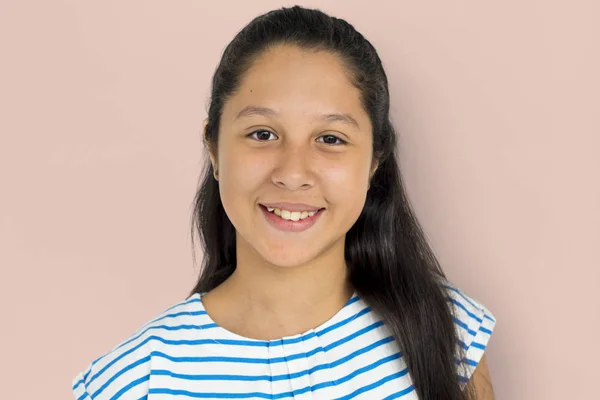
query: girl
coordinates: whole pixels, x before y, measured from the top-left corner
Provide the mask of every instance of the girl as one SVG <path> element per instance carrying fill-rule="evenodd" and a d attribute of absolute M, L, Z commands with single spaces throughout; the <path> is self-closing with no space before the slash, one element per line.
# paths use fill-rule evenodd
<path fill-rule="evenodd" d="M 355 399 L 490 400 L 493 396 L 484 352 L 496 321 L 488 309 L 447 281 L 412 211 L 404 189 L 396 157 L 397 138 L 389 118 L 388 80 L 374 47 L 348 23 L 319 11 L 297 7 L 277 9 L 254 19 L 228 44 L 213 78 L 210 106 L 203 133 L 210 161 L 196 197 L 192 233 L 197 229 L 204 249 L 203 267 L 199 280 L 187 298 L 155 318 L 76 377 L 72 388 L 77 399 L 147 399 L 188 398 L 217 399 Z"/>

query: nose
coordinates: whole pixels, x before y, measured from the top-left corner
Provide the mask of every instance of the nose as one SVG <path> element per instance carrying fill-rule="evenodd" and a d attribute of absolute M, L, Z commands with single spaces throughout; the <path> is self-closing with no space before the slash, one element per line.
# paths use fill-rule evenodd
<path fill-rule="evenodd" d="M 271 179 L 276 186 L 292 191 L 309 189 L 314 186 L 315 180 L 315 174 L 311 167 L 314 163 L 309 150 L 302 147 L 295 147 L 293 148 L 283 149 L 278 156 L 276 165 L 273 171 Z"/>

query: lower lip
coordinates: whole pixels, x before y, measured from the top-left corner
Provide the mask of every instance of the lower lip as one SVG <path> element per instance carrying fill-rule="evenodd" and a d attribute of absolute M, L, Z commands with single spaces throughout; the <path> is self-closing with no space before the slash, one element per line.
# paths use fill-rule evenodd
<path fill-rule="evenodd" d="M 259 207 L 262 211 L 266 219 L 271 225 L 277 229 L 282 231 L 293 232 L 300 232 L 305 230 L 309 228 L 315 224 L 322 213 L 325 209 L 321 209 L 312 216 L 297 221 L 287 220 L 280 217 L 275 214 L 270 212 L 263 206 L 259 204 Z"/>

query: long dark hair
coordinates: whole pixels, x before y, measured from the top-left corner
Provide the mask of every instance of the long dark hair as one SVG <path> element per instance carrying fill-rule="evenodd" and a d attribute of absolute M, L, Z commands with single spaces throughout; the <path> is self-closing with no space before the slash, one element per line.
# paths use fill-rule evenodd
<path fill-rule="evenodd" d="M 271 11 L 254 19 L 238 33 L 226 48 L 214 75 L 207 124 L 204 132 L 205 144 L 214 150 L 218 144 L 219 123 L 224 103 L 236 91 L 245 72 L 264 51 L 278 44 L 294 45 L 303 49 L 328 51 L 338 56 L 343 63 L 353 84 L 360 90 L 362 105 L 370 117 L 373 129 L 373 155 L 379 162 L 368 191 L 365 205 L 359 218 L 346 235 L 345 255 L 350 281 L 359 295 L 383 320 L 393 333 L 401 349 L 417 394 L 421 400 L 469 400 L 474 396 L 460 384 L 456 360 L 463 359 L 453 320 L 453 312 L 441 283 L 445 276 L 413 212 L 405 190 L 396 157 L 397 136 L 389 118 L 389 95 L 387 77 L 374 46 L 347 22 L 316 10 L 295 6 Z M 203 260 L 199 280 L 190 294 L 210 291 L 227 279 L 236 268 L 235 229 L 225 212 L 220 199 L 218 183 L 214 178 L 212 165 L 208 160 L 196 195 L 192 220 L 192 246 L 196 231 L 202 240 Z"/>

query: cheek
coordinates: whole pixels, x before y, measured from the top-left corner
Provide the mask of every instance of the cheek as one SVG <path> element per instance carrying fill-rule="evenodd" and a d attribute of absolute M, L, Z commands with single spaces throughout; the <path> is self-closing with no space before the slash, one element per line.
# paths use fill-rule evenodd
<path fill-rule="evenodd" d="M 326 193 L 326 197 L 338 209 L 342 208 L 346 209 L 350 213 L 360 213 L 363 207 L 368 187 L 368 171 L 363 167 L 361 163 L 354 162 L 343 165 L 329 167 L 321 174 L 324 178 L 323 186 Z"/>
<path fill-rule="evenodd" d="M 223 203 L 234 204 L 248 201 L 250 195 L 257 192 L 257 190 L 267 179 L 270 167 L 268 161 L 265 157 L 261 157 L 243 152 L 237 151 L 233 148 L 229 148 L 219 160 L 220 177 L 219 184 Z"/>

